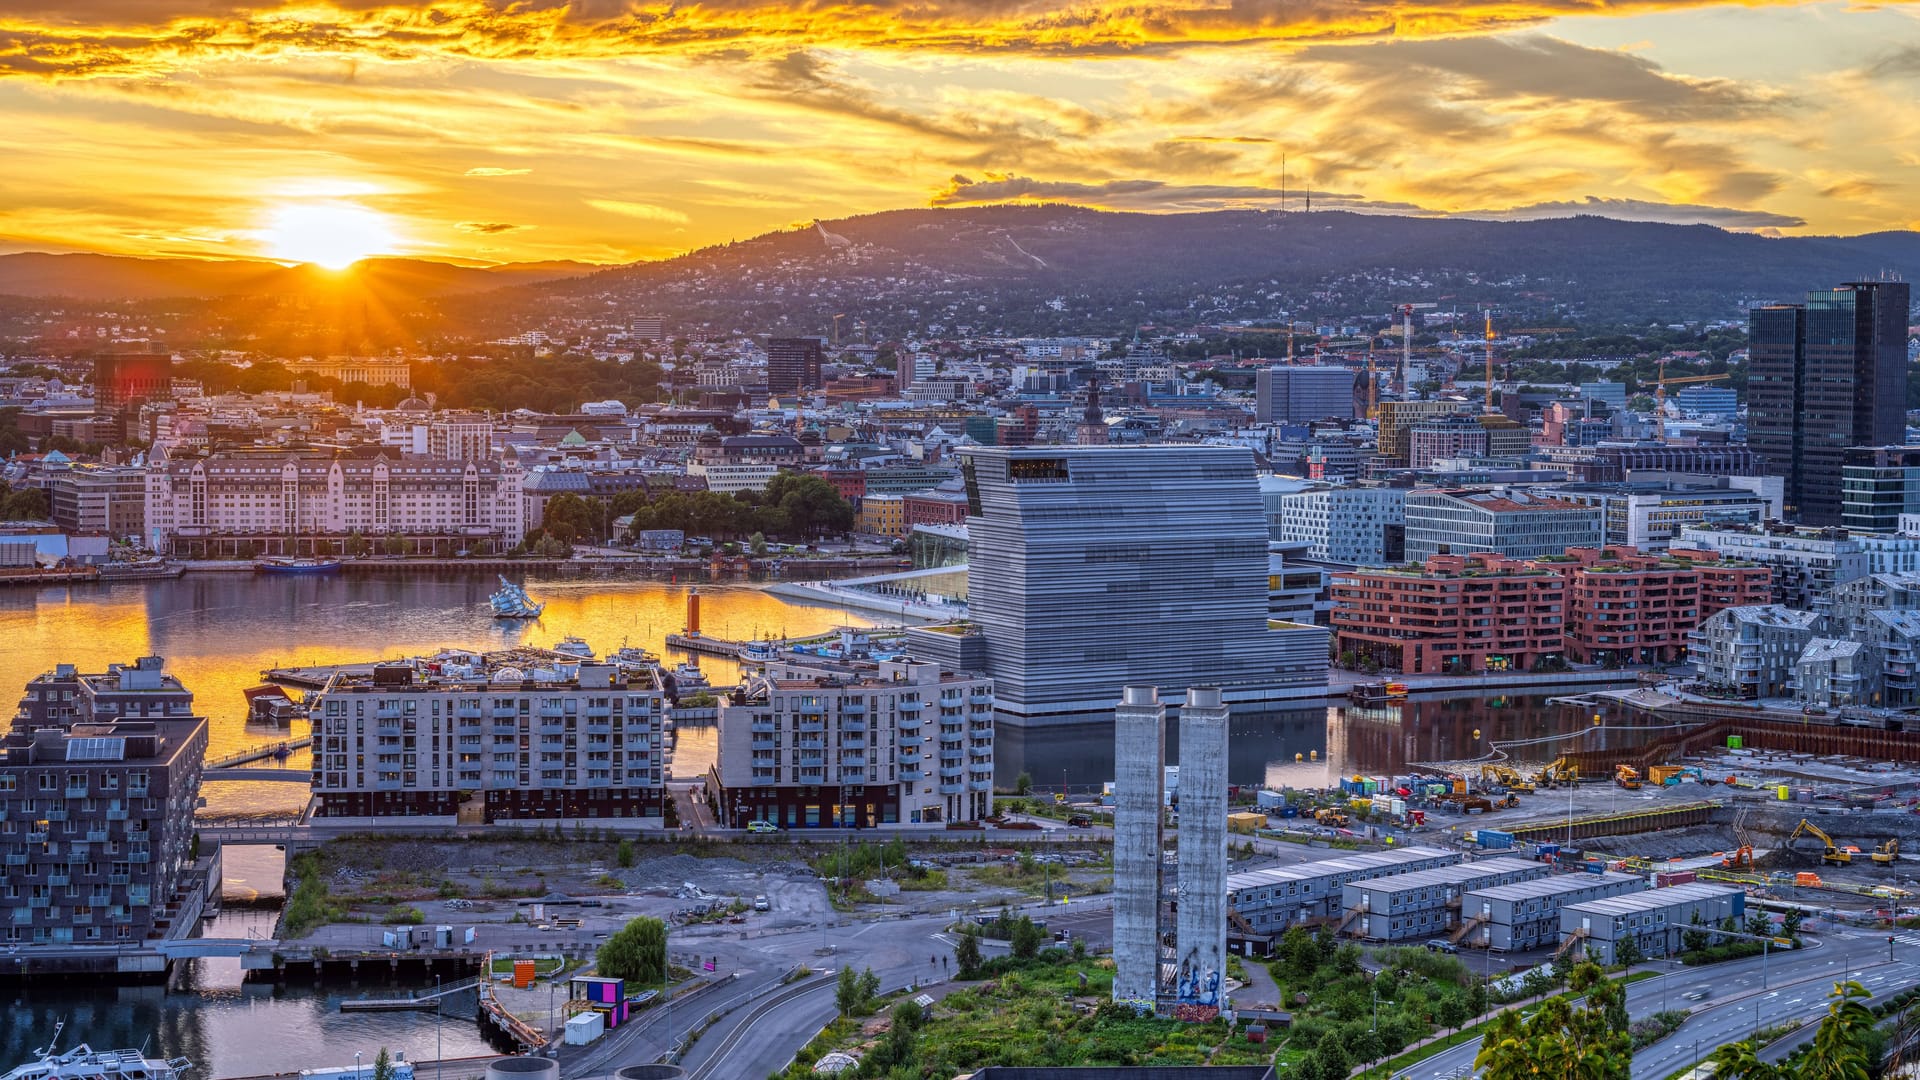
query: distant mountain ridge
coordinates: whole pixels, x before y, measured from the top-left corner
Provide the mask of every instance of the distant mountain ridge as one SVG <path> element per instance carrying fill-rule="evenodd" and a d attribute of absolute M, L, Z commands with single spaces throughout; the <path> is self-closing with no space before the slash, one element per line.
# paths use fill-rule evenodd
<path fill-rule="evenodd" d="M 678 332 L 825 333 L 839 314 L 846 333 L 1125 333 L 1133 327 L 1384 312 L 1395 303 L 1430 301 L 1468 313 L 1486 303 L 1507 326 L 1519 319 L 1625 324 L 1739 317 L 1743 303 L 1798 298 L 1807 290 L 1888 273 L 1920 277 L 1920 232 L 1888 231 L 1849 237 L 1766 237 L 1699 225 L 1673 225 L 1584 216 L 1526 221 L 1243 210 L 1174 214 L 1114 213 L 1057 203 L 884 211 L 780 230 L 667 259 L 608 268 L 571 262 L 476 267 L 413 259 L 371 259 L 339 274 L 272 263 L 32 254 L 0 256 L 0 294 L 104 300 L 188 297 L 231 298 L 351 293 L 410 315 L 414 331 L 448 338 L 497 336 L 554 314 L 663 315 Z"/>
<path fill-rule="evenodd" d="M 360 285 L 368 290 L 401 298 L 427 298 L 545 282 L 600 271 L 603 266 L 565 261 L 507 264 L 491 267 L 466 266 L 423 259 L 393 258 L 366 259 L 338 273 L 308 264 L 288 266 L 266 260 L 203 260 L 172 258 L 145 258 L 86 253 L 60 254 L 30 252 L 0 255 L 0 295 L 73 298 L 84 300 L 135 300 L 288 294 Z"/>

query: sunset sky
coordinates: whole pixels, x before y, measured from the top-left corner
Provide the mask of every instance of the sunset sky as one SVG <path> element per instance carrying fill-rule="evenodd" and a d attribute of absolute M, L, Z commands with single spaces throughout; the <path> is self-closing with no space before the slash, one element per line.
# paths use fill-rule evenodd
<path fill-rule="evenodd" d="M 1151 211 L 1279 206 L 1284 154 L 1289 191 L 1312 188 L 1315 206 L 1517 217 L 1594 212 L 1804 235 L 1920 227 L 1920 4 L 1547 0 L 796 0 L 448 0 L 413 4 L 360 0 L 0 0 L 0 249 L 345 261 L 370 251 L 478 261 L 651 259 L 800 222 L 884 209 L 1042 199 Z"/>

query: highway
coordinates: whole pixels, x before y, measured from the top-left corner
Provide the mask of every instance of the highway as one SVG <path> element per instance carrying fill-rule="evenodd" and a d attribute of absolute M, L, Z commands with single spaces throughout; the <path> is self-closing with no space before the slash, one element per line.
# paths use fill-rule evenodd
<path fill-rule="evenodd" d="M 1920 982 L 1920 953 L 1888 963 L 1885 934 L 1840 931 L 1825 935 L 1818 946 L 1784 958 L 1777 953 L 1765 961 L 1767 988 L 1761 989 L 1763 960 L 1759 957 L 1696 968 L 1686 968 L 1629 985 L 1627 996 L 1629 1015 L 1637 1019 L 1665 1009 L 1691 1008 L 1693 1015 L 1675 1034 L 1635 1055 L 1632 1080 L 1660 1080 L 1693 1061 L 1695 1040 L 1703 1057 L 1724 1042 L 1739 1040 L 1753 1033 L 1757 1008 L 1760 1027 L 1772 1026 L 1794 1017 L 1825 1011 L 1831 985 L 1850 977 L 1873 989 L 1891 991 Z M 1477 1037 L 1422 1061 L 1398 1074 L 1411 1080 L 1460 1080 L 1470 1074 L 1481 1043 Z M 1698 1001 L 1688 1000 L 1688 994 L 1705 990 L 1711 997 Z"/>

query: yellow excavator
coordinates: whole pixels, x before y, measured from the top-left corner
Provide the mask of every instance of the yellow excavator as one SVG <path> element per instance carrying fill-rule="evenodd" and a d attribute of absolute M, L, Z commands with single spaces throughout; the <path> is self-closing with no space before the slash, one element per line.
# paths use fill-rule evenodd
<path fill-rule="evenodd" d="M 1534 775 L 1532 782 L 1536 785 L 1546 788 L 1577 784 L 1579 779 L 1579 769 L 1564 756 L 1550 763 Z"/>
<path fill-rule="evenodd" d="M 1872 853 L 1870 857 L 1875 864 L 1892 864 L 1899 854 L 1900 846 L 1897 838 L 1889 838 Z"/>
<path fill-rule="evenodd" d="M 1840 865 L 1851 864 L 1852 853 L 1836 846 L 1829 834 L 1808 820 L 1803 818 L 1789 837 L 1788 842 L 1790 848 L 1802 835 L 1809 835 L 1820 841 L 1824 846 L 1822 858 L 1825 863 Z"/>
<path fill-rule="evenodd" d="M 1535 789 L 1535 785 L 1513 768 L 1504 764 L 1491 763 L 1482 765 L 1480 772 L 1481 778 L 1485 782 L 1506 787 L 1510 791 L 1520 793 L 1532 793 Z"/>

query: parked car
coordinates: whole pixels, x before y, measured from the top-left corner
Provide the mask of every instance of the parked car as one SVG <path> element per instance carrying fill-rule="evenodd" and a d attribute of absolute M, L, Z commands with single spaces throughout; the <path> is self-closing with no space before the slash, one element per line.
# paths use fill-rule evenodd
<path fill-rule="evenodd" d="M 778 826 L 771 822 L 763 820 L 753 820 L 748 822 L 747 828 L 750 833 L 760 834 L 765 833 L 776 833 L 780 831 Z"/>
<path fill-rule="evenodd" d="M 753 910 L 760 912 L 765 912 L 770 910 L 770 903 L 768 899 L 765 895 L 756 895 L 753 900 Z"/>

